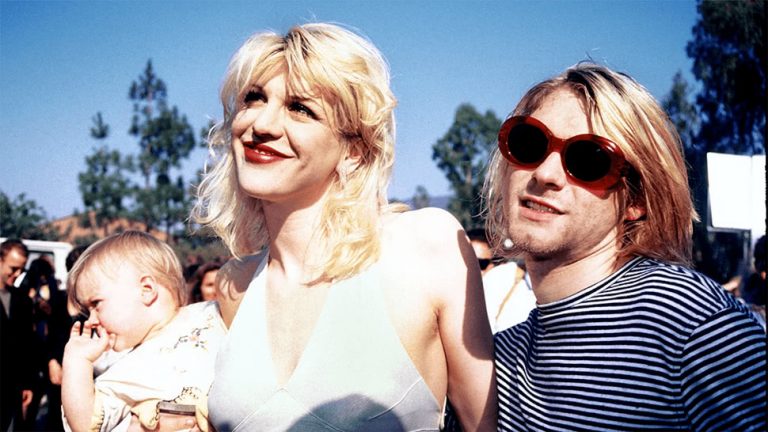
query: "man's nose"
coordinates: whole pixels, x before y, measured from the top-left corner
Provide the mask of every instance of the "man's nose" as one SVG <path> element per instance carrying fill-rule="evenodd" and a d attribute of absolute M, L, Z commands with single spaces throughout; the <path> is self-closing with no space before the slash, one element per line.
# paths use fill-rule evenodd
<path fill-rule="evenodd" d="M 534 178 L 540 183 L 551 187 L 562 188 L 566 182 L 566 174 L 562 162 L 562 155 L 558 152 L 551 152 L 534 171 Z"/>

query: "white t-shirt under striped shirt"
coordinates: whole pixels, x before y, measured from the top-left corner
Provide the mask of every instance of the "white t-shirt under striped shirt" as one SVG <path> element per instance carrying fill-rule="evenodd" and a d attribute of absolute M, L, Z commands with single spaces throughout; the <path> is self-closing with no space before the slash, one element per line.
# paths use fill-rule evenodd
<path fill-rule="evenodd" d="M 609 277 L 565 299 L 538 307 L 525 322 L 496 335 L 495 340 L 497 378 L 499 395 L 499 431 L 695 430 L 699 431 L 766 430 L 766 336 L 761 326 L 747 308 L 710 279 L 687 268 L 644 258 L 635 258 Z"/>

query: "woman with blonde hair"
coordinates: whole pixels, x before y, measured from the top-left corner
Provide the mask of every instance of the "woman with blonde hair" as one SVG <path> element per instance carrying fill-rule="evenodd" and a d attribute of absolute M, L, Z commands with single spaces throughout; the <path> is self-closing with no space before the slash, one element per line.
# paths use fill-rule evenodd
<path fill-rule="evenodd" d="M 393 112 L 396 101 L 390 89 L 388 67 L 378 50 L 367 40 L 339 25 L 307 24 L 291 28 L 285 36 L 265 31 L 249 38 L 232 58 L 221 90 L 224 118 L 210 133 L 212 163 L 201 184 L 193 219 L 216 232 L 236 257 L 220 269 L 218 300 L 230 333 L 219 354 L 209 406 L 212 421 L 217 430 L 438 430 L 446 399 L 450 400 L 465 430 L 491 430 L 496 428 L 496 398 L 491 335 L 484 308 L 479 269 L 462 227 L 447 213 L 433 208 L 406 212 L 404 206 L 388 204 L 386 193 L 394 158 L 395 122 Z"/>

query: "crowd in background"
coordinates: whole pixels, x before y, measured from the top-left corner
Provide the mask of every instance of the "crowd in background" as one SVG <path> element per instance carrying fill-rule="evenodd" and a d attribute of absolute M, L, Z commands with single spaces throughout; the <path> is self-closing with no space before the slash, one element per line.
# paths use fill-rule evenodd
<path fill-rule="evenodd" d="M 9 430 L 9 422 L 13 417 L 12 430 L 21 431 L 63 431 L 61 408 L 62 357 L 73 323 L 78 320 L 83 321 L 88 317 L 80 314 L 67 299 L 66 287 L 55 277 L 55 269 L 53 261 L 49 255 L 41 255 L 27 263 L 25 252 L 23 269 L 12 269 L 5 256 L 0 257 L 3 274 L 2 284 L 11 283 L 3 288 L 14 292 L 15 297 L 29 299 L 14 308 L 14 316 L 19 318 L 30 331 L 21 331 L 21 339 L 8 337 L 8 333 L 20 327 L 8 324 L 9 307 L 3 311 L 3 342 L 0 363 L 4 369 L 2 386 L 4 390 L 11 390 L 10 380 L 17 381 L 22 387 L 32 389 L 31 396 L 20 401 L 19 410 L 14 409 L 15 400 L 3 397 L 2 401 L 3 409 L 1 431 Z M 188 258 L 184 271 L 186 283 L 188 304 L 216 299 L 215 282 L 218 269 L 225 263 L 226 257 L 217 257 L 206 261 L 201 255 Z M 67 257 L 66 266 L 68 272 L 87 246 L 73 248 Z M 8 240 L 8 245 L 20 244 L 19 240 Z M 27 313 L 18 313 L 22 309 L 28 309 Z M 10 253 L 4 250 L 3 255 Z"/>

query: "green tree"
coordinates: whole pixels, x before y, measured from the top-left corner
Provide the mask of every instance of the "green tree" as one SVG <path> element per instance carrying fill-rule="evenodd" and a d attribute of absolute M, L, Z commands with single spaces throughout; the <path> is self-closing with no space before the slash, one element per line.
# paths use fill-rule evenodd
<path fill-rule="evenodd" d="M 662 101 L 662 105 L 677 130 L 682 142 L 688 167 L 689 184 L 692 194 L 694 205 L 700 215 L 705 218 L 708 207 L 706 152 L 705 148 L 696 138 L 700 125 L 697 107 L 691 103 L 692 90 L 679 71 L 673 78 L 673 83 L 670 91 Z M 716 233 L 710 233 L 705 223 L 699 222 L 694 224 L 693 263 L 695 267 L 709 276 L 721 282 L 726 282 L 733 267 L 732 260 L 722 256 L 726 249 L 722 240 L 715 242 Z"/>
<path fill-rule="evenodd" d="M 466 230 L 484 227 L 484 217 L 482 213 L 481 194 L 489 156 L 497 141 L 497 135 L 501 122 L 491 110 L 482 115 L 470 104 L 462 104 L 457 109 L 453 123 L 445 135 L 434 144 L 432 158 L 436 162 L 439 169 L 444 172 L 449 181 L 454 194 L 449 203 L 448 210 L 459 220 Z"/>
<path fill-rule="evenodd" d="M 700 213 L 707 208 L 706 151 L 696 138 L 700 125 L 699 115 L 696 107 L 691 101 L 693 91 L 684 78 L 681 72 L 677 72 L 673 78 L 672 90 L 662 99 L 662 106 L 675 126 L 682 142 L 685 155 L 688 165 L 689 185 L 692 191 L 695 207 Z"/>
<path fill-rule="evenodd" d="M 693 73 L 701 85 L 695 101 L 701 124 L 691 134 L 691 141 L 685 147 L 694 201 L 702 221 L 694 225 L 694 262 L 698 269 L 719 282 L 724 282 L 739 272 L 739 262 L 745 263 L 749 259 L 744 256 L 745 237 L 736 233 L 710 230 L 706 159 L 706 152 L 718 152 L 753 155 L 765 153 L 766 87 L 766 75 L 768 67 L 766 47 L 766 2 L 762 0 L 712 1 L 698 1 L 699 18 L 693 29 L 693 38 L 686 47 L 688 56 L 694 60 Z M 688 137 L 683 133 L 684 144 Z"/>
<path fill-rule="evenodd" d="M 766 78 L 768 63 L 765 37 L 768 21 L 766 14 L 766 2 L 762 0 L 747 0 L 719 1 L 705 0 L 698 3 L 699 19 L 693 29 L 693 40 L 687 44 L 687 53 L 694 61 L 693 74 L 701 83 L 702 87 L 697 99 L 702 122 L 698 138 L 707 151 L 743 154 L 763 154 L 765 150 L 766 102 Z"/>
<path fill-rule="evenodd" d="M 136 200 L 135 216 L 145 224 L 148 231 L 154 228 L 164 228 L 170 239 L 173 228 L 178 226 L 184 219 L 188 211 L 190 202 L 184 180 L 180 175 L 174 178 L 172 170 L 180 168 L 182 161 L 188 158 L 195 145 L 195 134 L 186 117 L 178 112 L 177 108 L 167 106 L 167 86 L 155 73 L 150 59 L 143 73 L 130 87 L 129 98 L 134 102 L 134 112 L 129 133 L 138 139 L 140 148 L 138 159 L 139 170 L 144 180 L 144 187 L 137 191 Z"/>
<path fill-rule="evenodd" d="M 42 240 L 50 240 L 54 241 L 60 239 L 60 234 L 53 226 L 49 224 L 44 211 L 34 200 L 28 199 L 24 193 L 18 195 L 15 199 L 11 200 L 8 195 L 0 191 L 0 236 L 8 238 L 14 237 L 19 238 Z"/>
<path fill-rule="evenodd" d="M 209 144 L 208 141 L 211 130 L 216 124 L 215 120 L 209 119 L 208 123 L 200 129 L 199 134 L 199 147 L 207 149 Z"/>
<path fill-rule="evenodd" d="M 686 151 L 693 149 L 696 142 L 694 138 L 700 126 L 699 116 L 696 106 L 691 103 L 691 96 L 693 91 L 687 82 L 683 77 L 681 72 L 679 71 L 674 75 L 672 87 L 669 93 L 662 101 L 662 105 L 665 110 L 676 127 Z"/>
<path fill-rule="evenodd" d="M 202 257 L 206 262 L 215 259 L 222 259 L 226 260 L 229 256 L 229 252 L 215 233 L 209 228 L 202 227 L 189 219 L 185 230 L 179 230 L 175 239 L 174 249 L 181 258 L 184 259 L 189 256 Z M 194 179 L 189 186 L 187 195 L 189 202 L 189 209 L 193 205 L 193 201 L 196 194 L 197 186 L 202 182 L 204 170 L 201 168 L 196 171 Z M 208 124 L 200 129 L 199 134 L 199 148 L 208 148 L 209 132 L 215 124 L 214 120 L 209 120 Z M 185 209 L 184 218 L 188 214 Z"/>
<path fill-rule="evenodd" d="M 82 215 L 81 222 L 83 226 L 95 228 L 102 230 L 104 236 L 110 235 L 109 225 L 114 221 L 127 215 L 127 211 L 124 200 L 131 195 L 132 187 L 128 174 L 133 172 L 133 165 L 131 156 L 123 157 L 118 150 L 109 150 L 104 144 L 93 150 L 92 154 L 86 157 L 86 171 L 78 173 L 79 187 L 82 197 L 85 211 Z M 100 112 L 93 119 L 94 124 L 91 128 L 91 136 L 98 141 L 104 141 L 109 136 L 109 127 L 103 120 Z"/>

